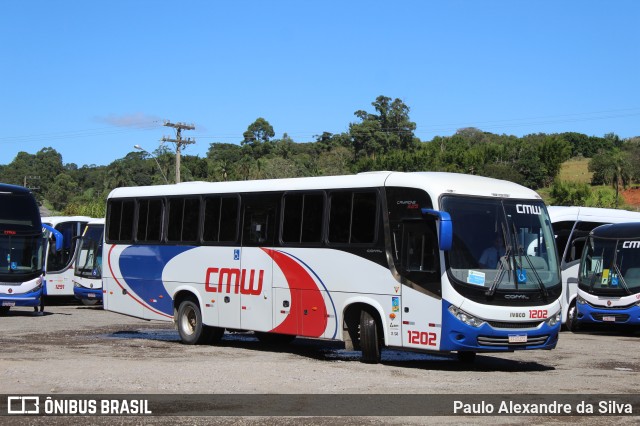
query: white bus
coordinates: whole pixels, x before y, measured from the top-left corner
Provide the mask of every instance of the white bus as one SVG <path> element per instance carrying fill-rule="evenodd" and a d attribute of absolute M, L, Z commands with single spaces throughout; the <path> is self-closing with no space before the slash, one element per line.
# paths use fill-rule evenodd
<path fill-rule="evenodd" d="M 562 294 L 561 298 L 562 310 L 562 322 L 569 331 L 576 323 L 576 300 L 578 284 L 578 276 L 580 259 L 587 236 L 595 228 L 604 224 L 640 221 L 640 213 L 623 210 L 613 209 L 582 207 L 572 207 L 550 206 L 548 210 L 553 226 L 560 260 L 562 280 Z"/>
<path fill-rule="evenodd" d="M 0 316 L 8 313 L 12 307 L 33 307 L 36 311 L 42 302 L 42 278 L 44 262 L 42 227 L 38 205 L 30 190 L 23 187 L 0 183 Z"/>
<path fill-rule="evenodd" d="M 48 243 L 46 244 L 47 254 L 45 264 L 45 281 L 44 294 L 47 296 L 74 296 L 74 287 L 72 279 L 74 275 L 74 258 L 77 242 L 86 224 L 92 218 L 83 216 L 53 216 L 41 218 L 43 225 L 47 225 L 55 230 L 62 235 L 63 239 L 62 250 L 53 250 L 51 243 L 53 241 L 50 230 L 43 226 L 43 234 Z"/>
<path fill-rule="evenodd" d="M 86 305 L 91 305 L 102 302 L 103 297 L 102 274 L 102 251 L 104 236 L 104 218 L 100 219 L 94 219 L 88 222 L 77 246 L 77 251 L 75 259 L 75 270 L 73 279 L 74 287 L 74 296 Z"/>
<path fill-rule="evenodd" d="M 640 324 L 640 222 L 605 225 L 595 228 L 588 237 L 581 259 L 577 298 L 577 311 L 574 328 L 584 325 L 631 326 L 637 329 Z"/>
<path fill-rule="evenodd" d="M 361 350 L 365 362 L 379 362 L 381 346 L 427 351 L 456 352 L 462 361 L 472 361 L 477 352 L 496 352 L 523 349 L 554 349 L 559 331 L 561 281 L 551 225 L 545 205 L 536 192 L 509 182 L 462 174 L 377 172 L 346 176 L 212 183 L 186 183 L 175 185 L 117 188 L 108 195 L 103 276 L 105 309 L 147 319 L 175 321 L 183 343 L 209 343 L 221 337 L 225 328 L 254 331 L 261 340 L 284 342 L 298 336 L 343 340 L 347 349 Z M 498 235 L 506 244 L 493 265 L 481 265 L 481 259 Z M 535 239 L 540 248 L 535 256 L 527 255 L 524 248 Z"/>

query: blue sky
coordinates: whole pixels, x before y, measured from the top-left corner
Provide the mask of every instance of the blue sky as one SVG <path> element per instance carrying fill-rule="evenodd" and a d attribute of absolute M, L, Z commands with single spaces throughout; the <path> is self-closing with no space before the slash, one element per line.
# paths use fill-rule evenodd
<path fill-rule="evenodd" d="M 574 131 L 599 136 L 612 132 L 624 138 L 640 135 L 640 33 L 637 29 L 640 12 L 640 2 L 633 0 L 443 1 L 307 1 L 303 0 L 169 1 L 156 0 L 34 1 L 3 2 L 0 18 L 0 164 L 9 164 L 20 150 L 33 154 L 44 147 L 52 147 L 62 154 L 64 163 L 105 165 L 128 154 L 136 143 L 152 152 L 163 135 L 174 137 L 171 129 L 161 126 L 164 119 L 195 124 L 196 130 L 183 133 L 197 140 L 183 154 L 205 156 L 211 142 L 239 143 L 246 128 L 259 116 L 269 120 L 279 138 L 285 132 L 297 142 L 311 141 L 324 131 L 339 133 L 347 130 L 356 110 L 374 111 L 371 103 L 379 95 L 402 99 L 410 108 L 410 118 L 417 123 L 416 136 L 425 141 L 470 125 L 493 133 L 518 135 Z"/>

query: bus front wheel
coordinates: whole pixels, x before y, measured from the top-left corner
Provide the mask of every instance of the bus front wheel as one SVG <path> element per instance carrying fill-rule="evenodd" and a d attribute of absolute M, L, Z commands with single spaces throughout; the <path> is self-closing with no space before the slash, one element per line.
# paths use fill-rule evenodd
<path fill-rule="evenodd" d="M 362 356 L 361 361 L 364 363 L 379 363 L 381 359 L 381 353 L 378 329 L 375 318 L 367 310 L 362 310 L 360 318 L 360 344 L 362 352 Z"/>
<path fill-rule="evenodd" d="M 566 327 L 568 331 L 575 332 L 579 330 L 577 315 L 577 307 L 575 299 L 571 304 L 567 312 Z"/>
<path fill-rule="evenodd" d="M 183 343 L 191 345 L 198 344 L 206 344 L 211 343 L 214 337 L 214 328 L 203 325 L 201 312 L 197 303 L 189 298 L 180 303 L 177 313 L 176 323 L 180 337 Z"/>

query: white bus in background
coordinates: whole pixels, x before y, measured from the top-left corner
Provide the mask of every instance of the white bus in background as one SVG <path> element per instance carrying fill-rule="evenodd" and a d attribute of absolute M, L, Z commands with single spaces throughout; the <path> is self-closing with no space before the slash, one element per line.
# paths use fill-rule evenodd
<path fill-rule="evenodd" d="M 104 236 L 104 218 L 100 219 L 94 219 L 88 222 L 77 246 L 77 253 L 75 259 L 75 270 L 73 279 L 74 287 L 74 296 L 86 305 L 91 305 L 102 302 L 103 298 L 102 273 L 102 251 Z"/>
<path fill-rule="evenodd" d="M 52 239 L 50 230 L 43 228 L 44 236 L 46 240 L 45 282 L 44 293 L 47 296 L 74 296 L 74 287 L 72 279 L 74 275 L 74 260 L 77 242 L 83 231 L 85 226 L 91 219 L 90 217 L 80 216 L 53 216 L 41 218 L 43 225 L 48 225 L 64 236 L 62 250 L 56 251 L 51 246 Z"/>
<path fill-rule="evenodd" d="M 548 209 L 553 227 L 560 260 L 562 279 L 562 290 L 561 303 L 563 307 L 562 312 L 562 323 L 571 331 L 575 323 L 576 309 L 576 298 L 578 286 L 578 278 L 580 259 L 587 236 L 595 228 L 601 225 L 607 224 L 640 221 L 640 213 L 623 210 L 599 208 L 550 206 Z"/>
<path fill-rule="evenodd" d="M 184 344 L 209 343 L 223 336 L 225 328 L 254 331 L 260 340 L 285 342 L 301 336 L 344 341 L 347 349 L 361 350 L 364 362 L 379 362 L 381 346 L 433 352 L 456 352 L 462 361 L 472 361 L 478 352 L 502 352 L 526 349 L 553 349 L 559 333 L 561 281 L 552 227 L 544 202 L 534 191 L 510 182 L 462 174 L 375 172 L 360 175 L 213 183 L 197 182 L 174 185 L 118 188 L 109 194 L 106 220 L 103 276 L 105 309 L 145 319 L 174 321 Z M 506 244 L 493 264 L 481 265 L 484 254 L 500 236 Z M 535 239 L 539 248 L 535 256 L 526 254 L 526 246 Z"/>

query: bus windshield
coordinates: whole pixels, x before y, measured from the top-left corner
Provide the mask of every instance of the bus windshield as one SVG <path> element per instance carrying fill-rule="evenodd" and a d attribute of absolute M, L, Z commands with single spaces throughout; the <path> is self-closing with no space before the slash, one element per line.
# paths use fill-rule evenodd
<path fill-rule="evenodd" d="M 561 284 L 552 229 L 547 212 L 541 200 L 522 200 L 444 196 L 442 200 L 443 210 L 449 212 L 453 225 L 453 242 L 451 250 L 446 255 L 448 272 L 454 285 L 460 289 L 470 288 L 484 290 L 487 296 L 492 296 L 497 291 L 508 291 L 512 293 L 519 291 L 537 291 L 547 298 L 547 289 Z"/>
<path fill-rule="evenodd" d="M 7 275 L 15 277 L 22 275 L 30 275 L 34 273 L 40 273 L 43 266 L 42 241 L 40 235 L 35 236 L 3 236 L 0 240 L 0 274 L 4 279 Z"/>
<path fill-rule="evenodd" d="M 78 253 L 75 274 L 77 276 L 88 278 L 101 278 L 102 256 L 102 243 L 104 226 L 101 225 L 97 226 L 88 226 L 86 231 L 81 240 Z"/>
<path fill-rule="evenodd" d="M 590 236 L 583 253 L 579 277 L 579 284 L 580 288 L 592 294 L 623 296 L 640 293 L 640 241 L 634 241 L 619 239 L 607 239 Z"/>

